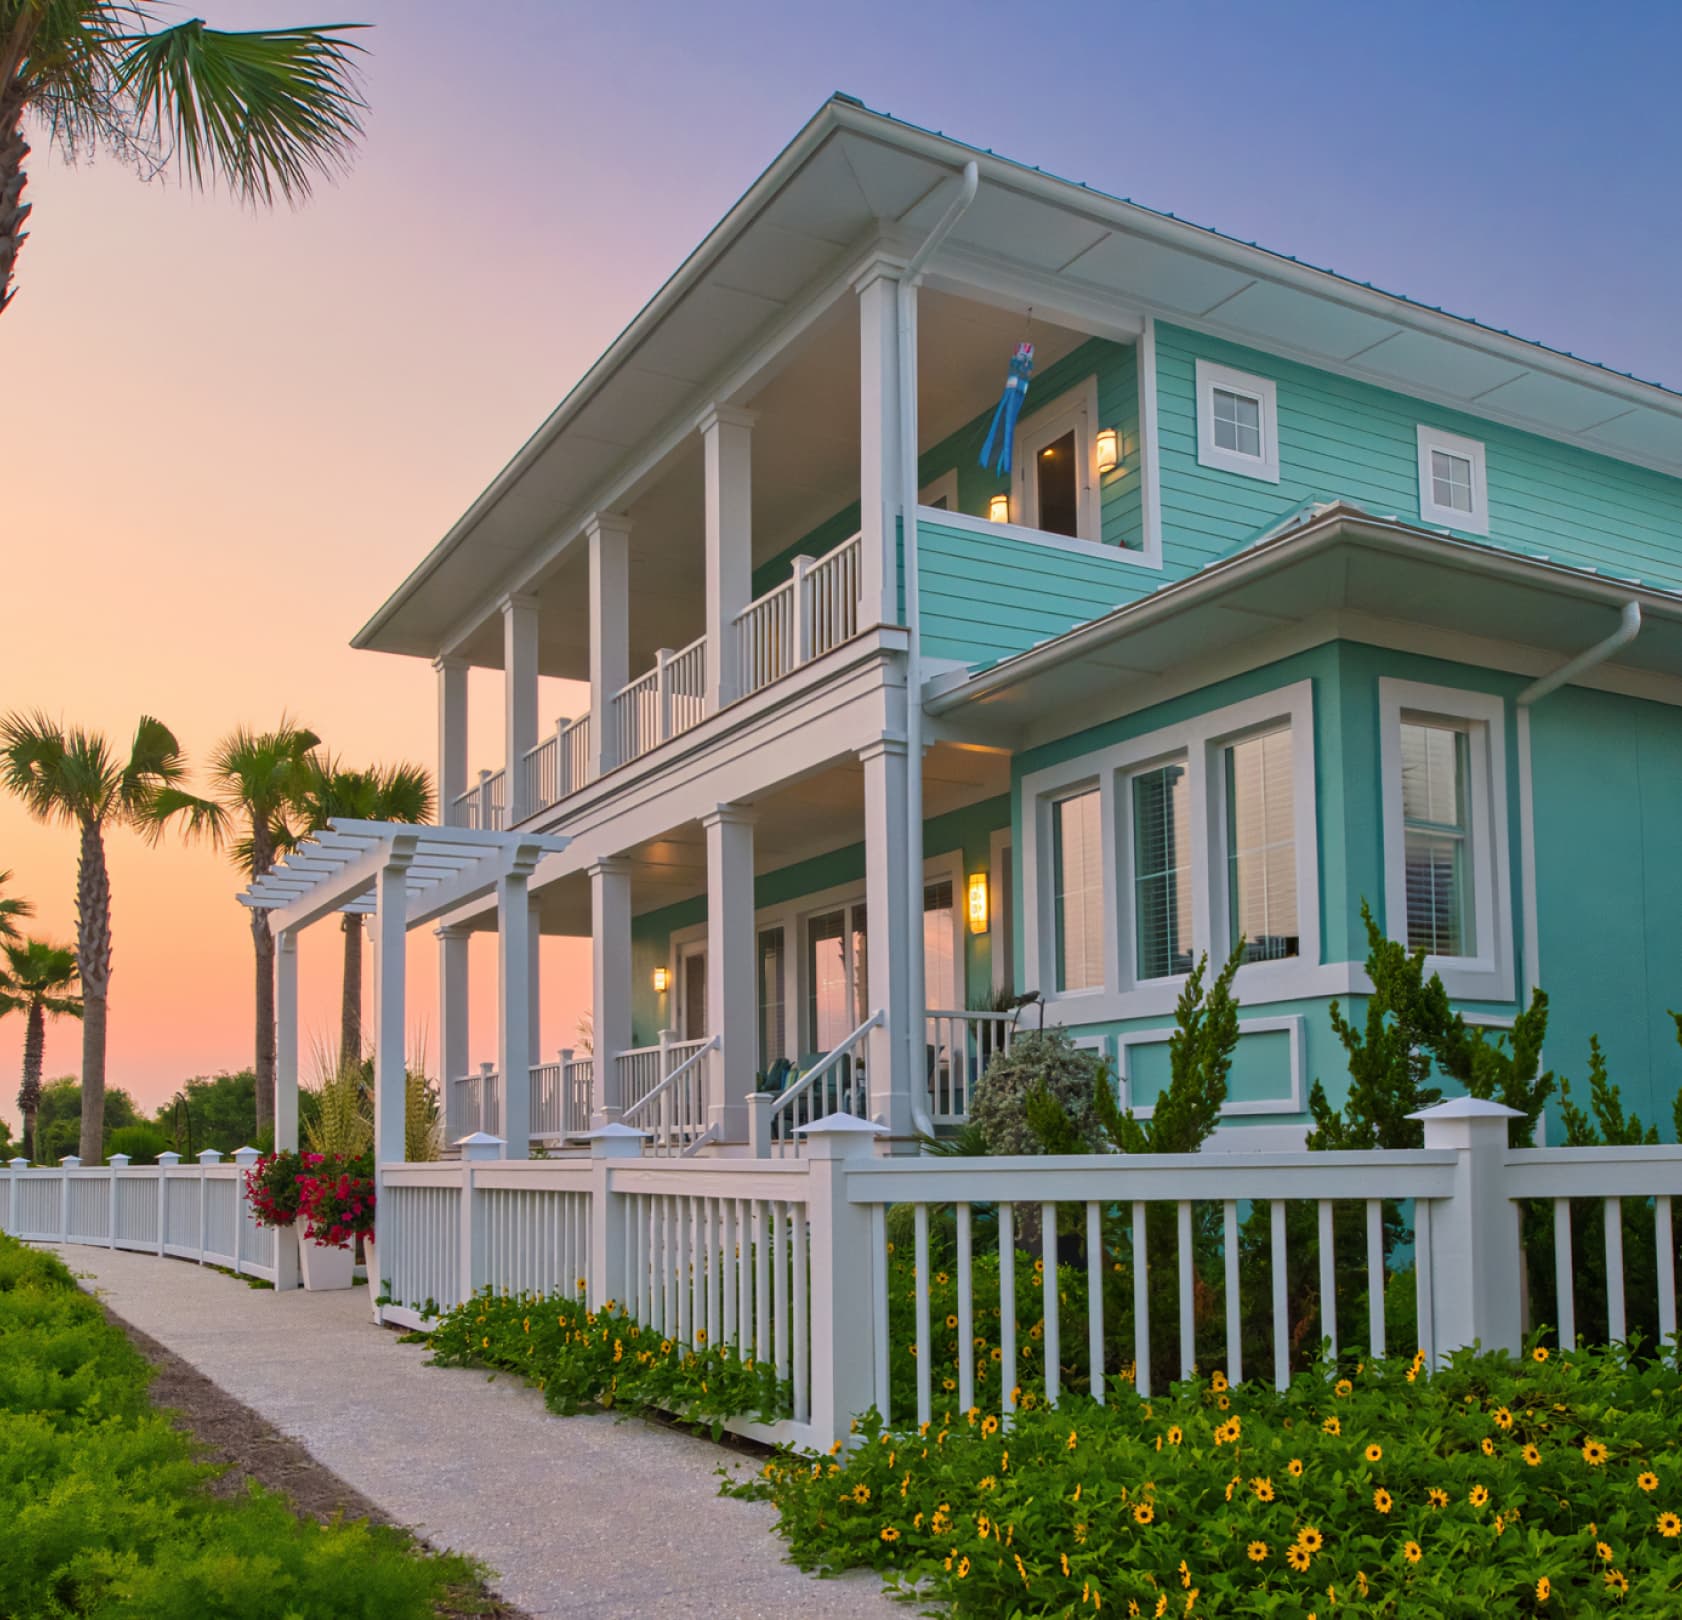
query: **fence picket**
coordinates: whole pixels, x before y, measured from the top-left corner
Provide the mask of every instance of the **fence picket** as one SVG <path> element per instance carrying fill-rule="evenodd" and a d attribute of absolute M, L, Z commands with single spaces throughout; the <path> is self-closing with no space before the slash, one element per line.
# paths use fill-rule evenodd
<path fill-rule="evenodd" d="M 1608 1326 L 1607 1335 L 1610 1342 L 1620 1344 L 1627 1340 L 1621 1198 L 1610 1197 L 1604 1200 L 1604 1221 Z"/>
<path fill-rule="evenodd" d="M 1369 1310 L 1369 1354 L 1376 1359 L 1385 1356 L 1386 1332 L 1386 1277 L 1384 1251 L 1382 1200 L 1368 1199 L 1366 1203 L 1366 1226 Z"/>
<path fill-rule="evenodd" d="M 1179 1277 L 1179 1309 L 1180 1377 L 1184 1379 L 1192 1377 L 1195 1367 L 1195 1304 L 1193 1276 L 1192 1229 L 1192 1203 L 1183 1199 L 1177 1202 L 1176 1236 Z"/>
<path fill-rule="evenodd" d="M 1009 1202 L 998 1205 L 1000 1267 L 1000 1331 L 1002 1403 L 1002 1414 L 1007 1422 L 1016 1407 L 1014 1388 L 1017 1355 L 1016 1346 L 1015 1261 L 1014 1207 Z"/>
<path fill-rule="evenodd" d="M 1135 1359 L 1135 1387 L 1141 1395 L 1148 1396 L 1150 1389 L 1149 1300 L 1147 1267 L 1147 1205 L 1141 1201 L 1134 1201 L 1132 1207 L 1132 1243 Z"/>
<path fill-rule="evenodd" d="M 917 1415 L 919 1424 L 929 1423 L 932 1415 L 932 1346 L 930 1330 L 930 1265 L 928 1211 L 927 1205 L 919 1202 L 913 1208 L 914 1234 L 914 1283 Z"/>
<path fill-rule="evenodd" d="M 1336 1304 L 1335 1243 L 1332 1200 L 1319 1199 L 1317 1205 L 1319 1259 L 1319 1297 L 1322 1340 L 1329 1341 L 1332 1357 L 1336 1357 L 1339 1349 Z"/>
<path fill-rule="evenodd" d="M 1276 1198 L 1270 1204 L 1270 1236 L 1274 1373 L 1276 1388 L 1284 1390 L 1289 1384 L 1289 1322 L 1286 1267 L 1286 1207 L 1283 1200 Z"/>
<path fill-rule="evenodd" d="M 1100 1405 L 1106 1402 L 1103 1327 L 1103 1262 L 1101 1204 L 1091 1199 L 1086 1205 L 1086 1237 L 1087 1259 L 1089 1392 Z"/>
<path fill-rule="evenodd" d="M 976 1353 L 974 1342 L 974 1310 L 972 1261 L 971 1205 L 960 1201 L 955 1210 L 956 1232 L 957 1303 L 959 1357 L 959 1405 L 967 1413 L 974 1407 L 974 1377 Z"/>
<path fill-rule="evenodd" d="M 1044 1389 L 1047 1405 L 1056 1406 L 1060 1394 L 1060 1299 L 1057 1251 L 1057 1204 L 1050 1202 L 1041 1203 L 1042 1338 L 1044 1353 Z"/>

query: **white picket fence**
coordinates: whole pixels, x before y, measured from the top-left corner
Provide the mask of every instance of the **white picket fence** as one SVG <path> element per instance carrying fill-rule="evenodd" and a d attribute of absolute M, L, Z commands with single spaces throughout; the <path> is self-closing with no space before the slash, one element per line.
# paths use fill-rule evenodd
<path fill-rule="evenodd" d="M 1519 1219 L 1525 1205 L 1553 1205 L 1561 1343 L 1576 1342 L 1578 1277 L 1606 1278 L 1605 1338 L 1622 1339 L 1627 1318 L 1623 1212 L 1632 1202 L 1649 1206 L 1657 1257 L 1656 1297 L 1640 1305 L 1666 1342 L 1677 1335 L 1673 1200 L 1682 1190 L 1682 1146 L 1509 1151 L 1505 1109 L 1461 1100 L 1427 1112 L 1423 1150 L 1327 1154 L 1303 1152 L 972 1159 L 877 1154 L 878 1127 L 842 1114 L 805 1126 L 801 1157 L 650 1157 L 641 1131 L 619 1124 L 591 1135 L 589 1157 L 545 1161 L 501 1160 L 497 1141 L 468 1143 L 459 1162 L 381 1167 L 377 1254 L 387 1320 L 418 1327 L 482 1289 L 614 1300 L 643 1324 L 682 1344 L 726 1346 L 772 1364 L 788 1383 L 787 1413 L 775 1423 L 743 1419 L 732 1426 L 761 1438 L 826 1448 L 873 1404 L 901 1429 L 931 1418 L 939 1376 L 941 1404 L 982 1405 L 1009 1420 L 1020 1398 L 1010 1377 L 980 1377 L 970 1355 L 938 1369 L 933 1286 L 951 1288 L 958 1346 L 990 1335 L 1003 1368 L 1020 1365 L 1019 1310 L 1043 1352 L 1042 1399 L 1056 1404 L 1070 1387 L 1103 1397 L 1128 1375 L 1142 1391 L 1218 1357 L 1229 1379 L 1290 1379 L 1293 1340 L 1373 1354 L 1422 1352 L 1435 1364 L 1463 1345 L 1517 1349 L 1528 1325 Z M 103 1243 L 226 1263 L 261 1276 L 274 1263 L 272 1237 L 240 1217 L 235 1166 L 5 1171 L 0 1199 L 6 1230 L 35 1240 Z M 1404 1343 L 1386 1315 L 1385 1207 L 1409 1209 L 1416 1320 Z M 1339 1320 L 1336 1214 L 1355 1210 L 1366 1284 L 1365 1322 Z M 1572 1200 L 1601 1202 L 1607 1215 L 1602 1255 L 1571 1246 Z M 916 1347 L 914 1383 L 894 1394 L 890 1293 Z M 1291 1207 L 1313 1210 L 1316 1260 L 1288 1250 Z M 1240 1283 L 1263 1319 L 1264 1367 L 1247 1358 Z M 1255 1275 L 1241 1277 L 1241 1226 L 1265 1203 Z M 1306 1263 L 1319 1273 L 1307 1324 L 1287 1279 Z M 1063 1298 L 1070 1242 L 1079 1250 L 1087 1284 Z M 1167 1248 L 1147 1242 L 1153 1207 L 1173 1214 Z M 1215 1319 L 1196 1305 L 1216 1249 Z M 1106 1275 L 1125 1260 L 1130 1299 L 1106 1292 Z M 1176 1321 L 1152 1335 L 1152 1306 L 1172 1298 Z M 1152 1365 L 1166 1342 L 1171 1366 Z"/>
<path fill-rule="evenodd" d="M 27 1241 L 86 1244 L 152 1253 L 216 1265 L 272 1282 L 276 1281 L 277 1232 L 254 1222 L 244 1195 L 243 1175 L 258 1156 L 255 1149 L 241 1149 L 228 1164 L 212 1149 L 200 1155 L 197 1164 L 181 1164 L 178 1155 L 166 1152 L 157 1166 L 135 1167 L 118 1154 L 109 1167 L 82 1167 L 72 1159 L 56 1167 L 29 1167 L 20 1159 L 0 1168 L 0 1230 Z"/>

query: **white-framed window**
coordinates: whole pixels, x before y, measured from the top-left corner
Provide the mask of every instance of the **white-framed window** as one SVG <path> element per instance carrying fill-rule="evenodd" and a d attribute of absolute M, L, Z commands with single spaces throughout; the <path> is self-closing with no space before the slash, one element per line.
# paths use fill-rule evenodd
<path fill-rule="evenodd" d="M 1277 390 L 1274 381 L 1203 360 L 1196 361 L 1197 436 L 1198 464 L 1278 484 L 1280 478 L 1277 427 Z"/>
<path fill-rule="evenodd" d="M 1481 535 L 1489 534 L 1486 481 L 1485 444 L 1421 424 L 1417 429 L 1420 515 L 1424 523 Z"/>
<path fill-rule="evenodd" d="M 1097 381 L 1094 375 L 1066 390 L 1044 407 L 1022 418 L 1017 426 L 1013 450 L 1011 520 L 1020 526 L 1097 543 L 1102 539 L 1098 479 L 1095 467 L 1095 436 L 1098 412 Z"/>
<path fill-rule="evenodd" d="M 1392 938 L 1426 953 L 1427 970 L 1439 972 L 1450 995 L 1471 999 L 1506 1000 L 1511 994 L 1512 963 L 1503 700 L 1491 695 L 1384 678 L 1380 683 L 1381 750 L 1386 929 Z"/>
<path fill-rule="evenodd" d="M 1312 682 L 1305 680 L 1028 775 L 1022 782 L 1023 990 L 1040 989 L 1049 1002 L 1080 995 L 1079 1022 L 1170 1011 L 1181 982 L 1202 952 L 1221 963 L 1241 932 L 1249 943 L 1237 984 L 1250 1002 L 1322 992 L 1327 976 L 1321 969 Z M 1070 861 L 1079 828 L 1081 860 Z"/>
<path fill-rule="evenodd" d="M 920 506 L 952 512 L 960 511 L 958 471 L 954 468 L 948 470 L 921 487 L 918 498 Z"/>

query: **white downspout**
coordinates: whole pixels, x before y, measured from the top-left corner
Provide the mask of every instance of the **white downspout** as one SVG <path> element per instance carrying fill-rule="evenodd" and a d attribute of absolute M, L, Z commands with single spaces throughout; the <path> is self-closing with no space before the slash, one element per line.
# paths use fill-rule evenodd
<path fill-rule="evenodd" d="M 920 611 L 917 526 L 918 468 L 917 402 L 914 303 L 917 279 L 938 247 L 972 202 L 978 190 L 978 165 L 973 159 L 963 167 L 961 190 L 907 264 L 897 287 L 898 371 L 901 448 L 901 543 L 908 638 L 906 669 L 907 813 L 906 836 L 910 915 L 907 958 L 908 1028 L 907 1075 L 912 1087 L 912 1107 L 917 1108 L 918 1078 L 925 1070 L 926 1021 L 923 940 L 923 806 Z"/>
<path fill-rule="evenodd" d="M 1525 903 L 1523 947 L 1525 974 L 1530 992 L 1540 986 L 1539 923 L 1536 913 L 1537 893 L 1531 743 L 1530 709 L 1537 701 L 1609 657 L 1634 640 L 1643 626 L 1640 604 L 1633 599 L 1626 602 L 1621 611 L 1619 627 L 1608 636 L 1523 689 L 1516 698 L 1520 817 L 1521 875 Z"/>

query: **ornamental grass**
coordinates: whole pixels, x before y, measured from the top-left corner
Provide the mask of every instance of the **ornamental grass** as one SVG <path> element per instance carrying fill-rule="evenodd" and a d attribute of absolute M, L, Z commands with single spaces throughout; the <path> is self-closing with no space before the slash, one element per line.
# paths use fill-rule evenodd
<path fill-rule="evenodd" d="M 794 1561 L 811 1570 L 870 1567 L 932 1611 L 969 1616 L 1054 1615 L 1343 1617 L 1682 1615 L 1682 1389 L 1673 1360 L 1633 1362 L 1621 1352 L 1552 1355 L 1538 1343 L 1522 1357 L 1461 1353 L 1434 1374 L 1418 1358 L 1329 1366 L 1297 1378 L 1287 1392 L 1228 1384 L 1220 1373 L 1147 1401 L 1118 1385 L 1104 1407 L 1079 1394 L 1019 1412 L 1003 1424 L 979 1408 L 916 1428 L 885 1430 L 873 1413 L 858 1421 L 853 1446 L 837 1457 L 778 1455 L 740 1493 L 772 1500 Z"/>

